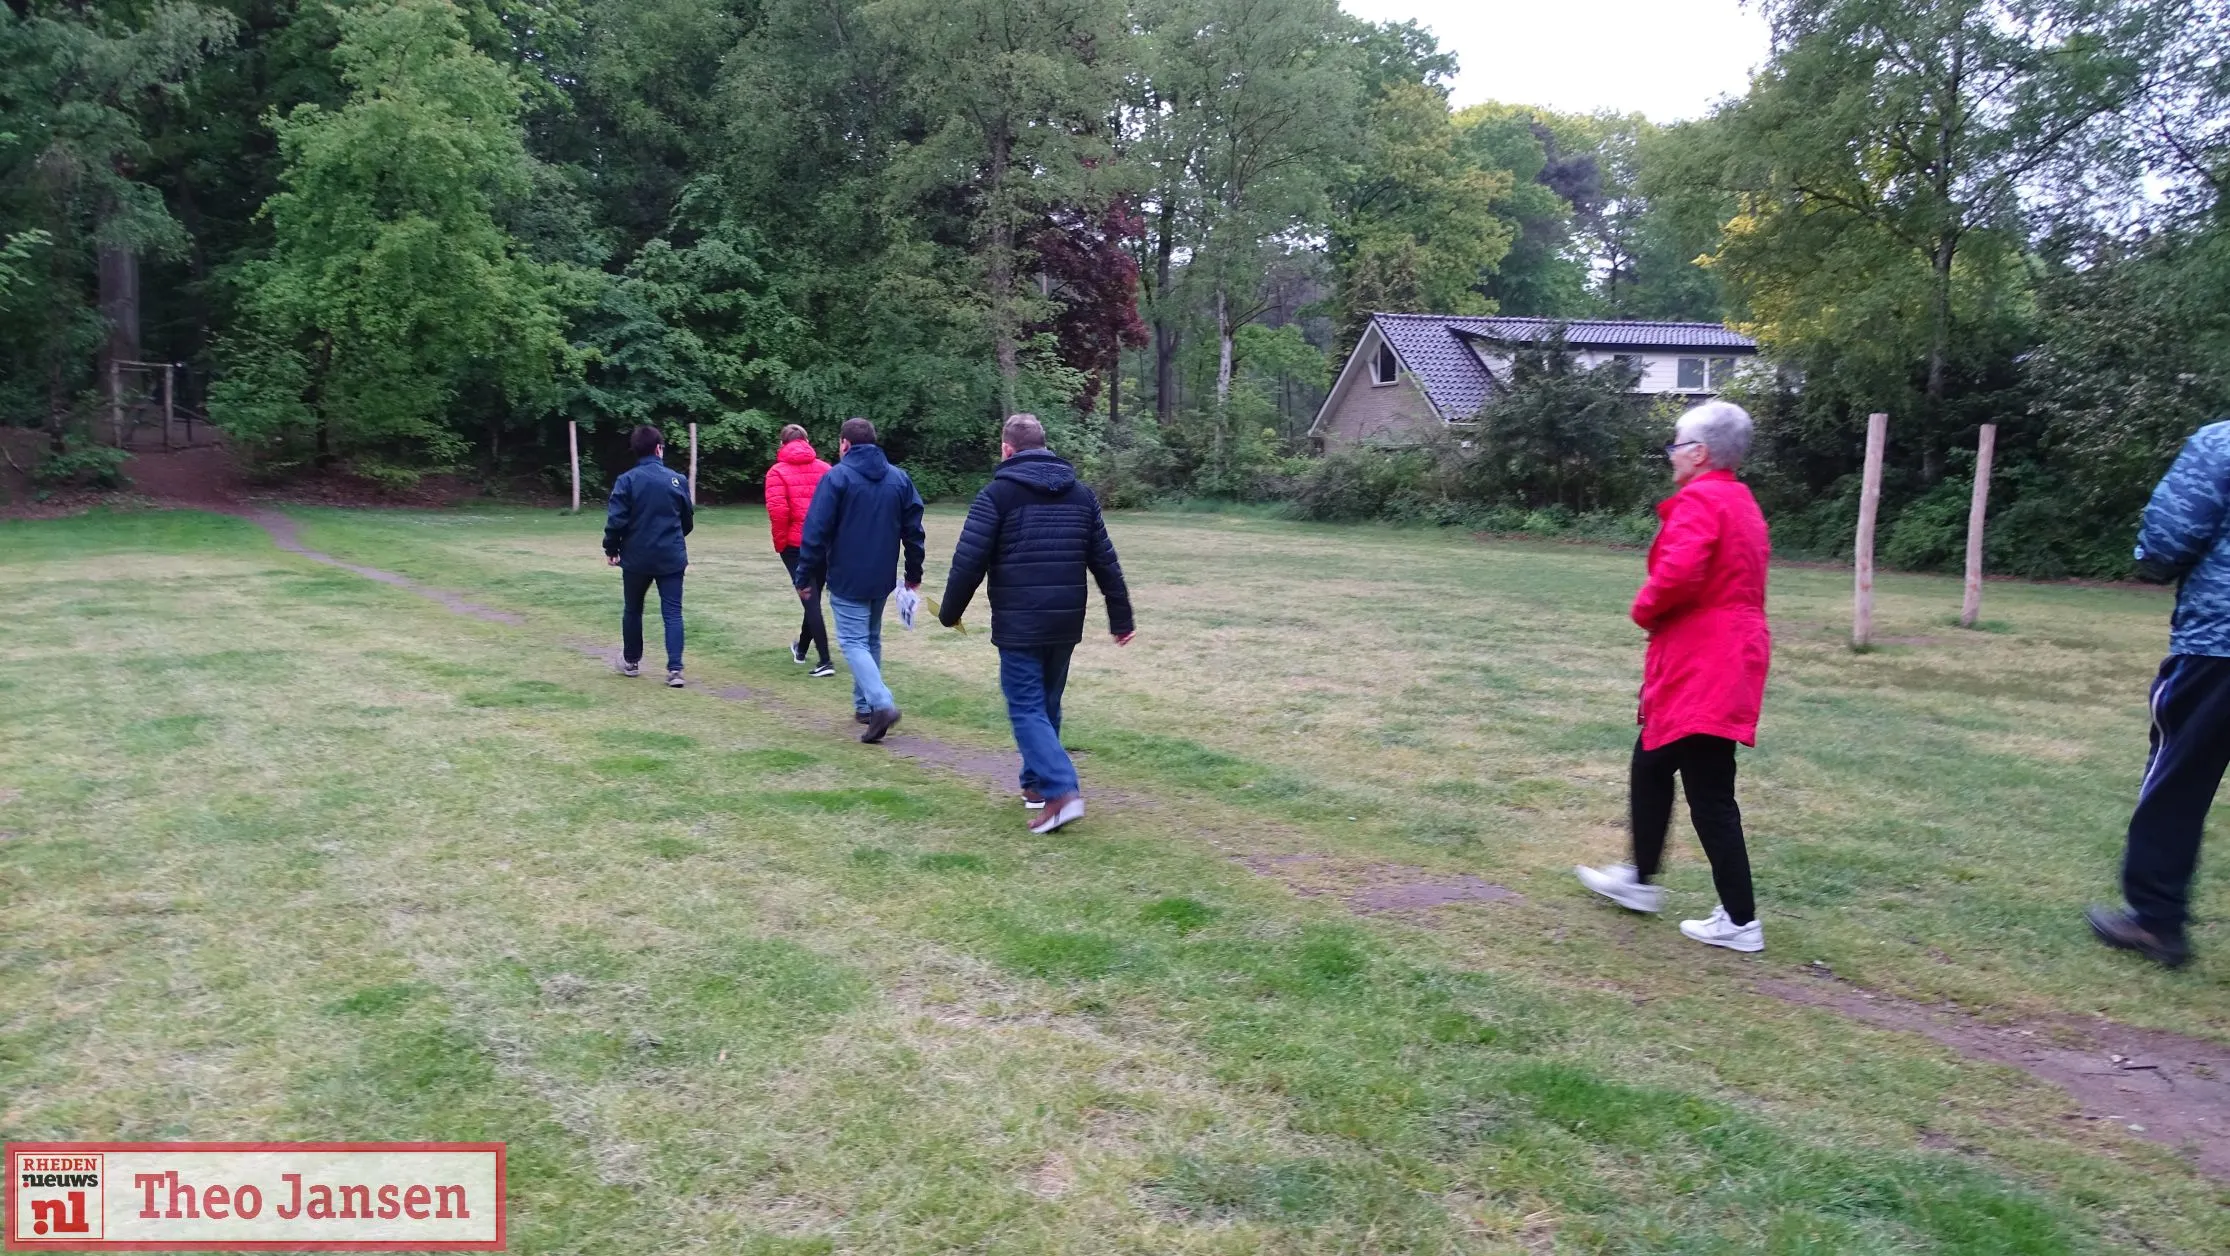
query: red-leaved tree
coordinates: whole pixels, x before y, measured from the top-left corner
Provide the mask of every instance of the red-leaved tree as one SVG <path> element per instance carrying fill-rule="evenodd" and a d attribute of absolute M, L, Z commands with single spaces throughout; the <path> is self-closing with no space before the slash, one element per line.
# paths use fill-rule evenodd
<path fill-rule="evenodd" d="M 1050 322 L 1036 329 L 1054 332 L 1062 362 L 1086 374 L 1086 384 L 1074 401 L 1081 413 L 1093 409 L 1104 378 L 1110 389 L 1110 419 L 1119 419 L 1119 352 L 1124 348 L 1143 348 L 1149 341 L 1149 329 L 1137 310 L 1138 264 L 1124 243 L 1143 237 L 1145 223 L 1132 207 L 1118 200 L 1096 215 L 1070 206 L 1052 211 L 1030 242 L 1059 309 Z"/>

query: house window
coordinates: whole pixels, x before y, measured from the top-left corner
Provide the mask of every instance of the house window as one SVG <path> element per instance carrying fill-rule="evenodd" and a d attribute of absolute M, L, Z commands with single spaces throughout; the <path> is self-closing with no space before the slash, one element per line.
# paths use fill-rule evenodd
<path fill-rule="evenodd" d="M 1390 385 L 1396 382 L 1398 363 L 1395 355 L 1390 345 L 1382 340 L 1379 344 L 1374 362 L 1373 381 L 1375 385 Z"/>
<path fill-rule="evenodd" d="M 1677 389 L 1686 392 L 1701 392 L 1706 390 L 1706 359 L 1684 357 L 1677 360 Z"/>

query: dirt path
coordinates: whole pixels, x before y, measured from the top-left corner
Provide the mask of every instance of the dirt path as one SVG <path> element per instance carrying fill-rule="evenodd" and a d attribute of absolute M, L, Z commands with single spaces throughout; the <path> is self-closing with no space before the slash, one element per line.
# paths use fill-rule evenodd
<path fill-rule="evenodd" d="M 1918 1034 L 1971 1059 L 2010 1066 L 2066 1091 L 2083 1110 L 2069 1118 L 2111 1122 L 2188 1156 L 2203 1173 L 2230 1182 L 2230 1047 L 2166 1032 L 2070 1018 L 1997 1026 L 1958 1010 L 1928 1007 L 1830 979 L 1758 981 L 1759 994 L 1828 1011 L 1883 1029 Z M 1277 880 L 1302 897 L 1337 895 L 1353 914 L 1419 913 L 1454 904 L 1522 901 L 1516 893 L 1472 876 L 1446 878 L 1415 867 L 1340 859 L 1293 849 L 1302 835 L 1252 823 L 1244 835 L 1195 825 L 1202 840 L 1256 874 Z M 1015 792 L 1020 757 L 895 730 L 883 744 L 893 755 L 950 772 L 1004 796 Z M 522 627 L 525 619 L 391 572 L 346 562 L 301 544 L 294 521 L 274 511 L 248 512 L 282 550 L 423 596 L 457 614 Z M 848 716 L 798 706 L 764 691 L 729 685 L 711 692 L 719 699 L 746 704 L 804 731 L 849 737 L 857 733 Z M 566 645 L 616 670 L 619 652 L 607 642 L 572 637 Z M 1093 800 L 1130 809 L 1159 810 L 1166 804 L 1150 797 L 1099 790 Z"/>
<path fill-rule="evenodd" d="M 2082 1109 L 2067 1119 L 2110 1122 L 2189 1156 L 2203 1173 L 2230 1182 L 2230 1048 L 2177 1034 L 2069 1017 L 1992 1024 L 1962 1010 L 1930 1006 L 1871 992 L 1834 978 L 1758 981 L 1758 992 L 1787 1002 L 1828 1010 L 1875 1027 L 1923 1036 L 1972 1059 L 2010 1066 L 2065 1090 Z"/>
<path fill-rule="evenodd" d="M 296 523 L 289 517 L 274 511 L 248 512 L 247 517 L 264 529 L 281 550 L 339 568 L 377 582 L 405 589 L 436 602 L 453 612 L 492 622 L 523 627 L 525 620 L 516 614 L 478 605 L 453 592 L 427 586 L 395 573 L 345 562 L 324 553 L 307 548 L 299 539 Z"/>

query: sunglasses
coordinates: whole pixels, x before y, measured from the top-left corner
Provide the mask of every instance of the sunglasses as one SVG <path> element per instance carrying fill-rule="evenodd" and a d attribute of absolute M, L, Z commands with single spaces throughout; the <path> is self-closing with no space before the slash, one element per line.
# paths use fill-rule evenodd
<path fill-rule="evenodd" d="M 1662 447 L 1665 456 L 1670 457 L 1677 451 L 1684 448 L 1705 443 L 1695 440 L 1670 443 Z"/>

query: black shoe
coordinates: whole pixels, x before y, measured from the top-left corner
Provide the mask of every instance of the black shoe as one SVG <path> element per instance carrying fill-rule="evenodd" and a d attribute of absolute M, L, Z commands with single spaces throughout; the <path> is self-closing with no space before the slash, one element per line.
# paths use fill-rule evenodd
<path fill-rule="evenodd" d="M 869 724 L 872 718 L 871 713 L 865 712 L 855 712 L 854 719 L 856 723 L 863 725 Z"/>
<path fill-rule="evenodd" d="M 2093 906 L 2086 913 L 2087 921 L 2099 941 L 2110 948 L 2133 951 L 2165 967 L 2178 968 L 2190 959 L 2189 945 L 2182 936 L 2164 937 L 2147 929 L 2129 911 Z"/>
<path fill-rule="evenodd" d="M 801 639 L 793 642 L 790 648 L 790 652 L 794 662 L 801 665 L 807 662 L 807 648 L 805 640 Z"/>
<path fill-rule="evenodd" d="M 882 709 L 872 712 L 867 721 L 866 728 L 858 739 L 864 744 L 876 744 L 882 741 L 887 732 L 899 723 L 902 714 L 894 707 Z"/>
<path fill-rule="evenodd" d="M 808 674 L 812 678 L 823 678 L 832 677 L 836 674 L 832 665 L 826 661 L 822 661 Z"/>

